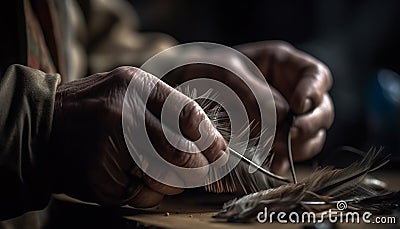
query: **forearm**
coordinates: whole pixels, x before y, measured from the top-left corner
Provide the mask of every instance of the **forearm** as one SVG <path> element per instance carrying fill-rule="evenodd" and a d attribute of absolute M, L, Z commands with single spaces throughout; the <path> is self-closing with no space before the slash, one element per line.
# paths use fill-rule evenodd
<path fill-rule="evenodd" d="M 43 72 L 20 65 L 11 65 L 0 80 L 0 181 L 2 184 L 0 191 L 0 219 L 10 218 L 31 210 L 36 210 L 42 208 L 46 205 L 50 195 L 49 173 L 46 168 L 48 167 L 48 152 L 47 147 L 51 131 L 54 102 L 56 87 L 61 78 L 56 74 L 47 74 Z"/>

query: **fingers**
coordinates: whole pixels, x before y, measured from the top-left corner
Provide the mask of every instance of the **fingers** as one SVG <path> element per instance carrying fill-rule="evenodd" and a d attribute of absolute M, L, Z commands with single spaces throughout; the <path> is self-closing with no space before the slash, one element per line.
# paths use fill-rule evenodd
<path fill-rule="evenodd" d="M 302 161 L 310 159 L 316 155 L 322 150 L 325 140 L 326 134 L 326 130 L 322 129 L 318 131 L 316 135 L 309 139 L 305 141 L 297 140 L 293 140 L 292 145 L 293 160 L 298 161 Z"/>
<path fill-rule="evenodd" d="M 290 130 L 291 131 L 291 135 L 293 159 L 296 161 L 303 161 L 311 158 L 320 152 L 324 144 L 326 131 L 332 124 L 334 117 L 333 105 L 329 95 L 325 94 L 320 105 L 309 113 L 295 117 Z M 287 147 L 288 141 L 287 130 L 283 124 L 284 123 L 279 123 L 273 148 L 276 153 L 276 158 L 274 161 L 276 169 L 280 164 L 285 165 L 279 161 L 287 160 L 287 154 L 288 150 Z"/>
<path fill-rule="evenodd" d="M 313 109 L 319 105 L 323 98 L 323 95 L 332 87 L 332 78 L 329 69 L 322 63 L 309 55 L 290 47 L 288 48 L 280 48 L 278 52 L 283 52 L 281 59 L 278 58 L 271 63 L 275 63 L 273 69 L 275 69 L 271 74 L 274 82 L 278 85 L 277 89 L 282 92 L 285 97 L 288 101 L 292 111 L 296 114 L 303 114 Z"/>
<path fill-rule="evenodd" d="M 273 87 L 270 87 L 274 100 L 275 104 L 277 117 L 277 121 L 278 123 L 282 122 L 285 118 L 289 111 L 289 106 L 287 102 L 283 96 Z"/>
<path fill-rule="evenodd" d="M 174 195 L 182 193 L 184 190 L 180 188 L 173 187 L 162 184 L 147 176 L 143 177 L 143 182 L 145 183 L 137 193 L 135 193 L 133 197 L 129 200 L 127 204 L 133 207 L 142 208 L 146 208 L 153 207 L 160 204 L 165 195 Z"/>
<path fill-rule="evenodd" d="M 313 109 L 319 105 L 323 99 L 325 93 L 331 88 L 332 82 L 331 76 L 329 71 L 326 67 L 319 63 L 315 63 L 309 65 L 301 74 L 300 78 L 289 100 L 290 105 L 292 110 L 295 114 L 303 114 Z"/>
<path fill-rule="evenodd" d="M 300 161 L 308 159 L 319 153 L 323 146 L 324 142 L 326 129 L 330 127 L 334 118 L 333 105 L 329 95 L 325 94 L 321 103 L 319 106 L 310 112 L 304 115 L 296 116 L 292 124 L 291 130 L 293 159 L 297 161 Z M 277 154 L 273 164 L 273 167 L 277 172 L 280 165 L 285 167 L 287 165 L 281 161 L 287 161 L 287 131 L 282 122 L 287 113 L 287 108 L 281 104 L 284 104 L 284 99 L 277 93 L 273 91 L 273 92 L 276 103 L 278 118 L 278 126 L 276 138 L 273 149 Z"/>
<path fill-rule="evenodd" d="M 285 97 L 288 101 L 292 110 L 296 114 L 303 114 L 318 106 L 321 101 L 323 96 L 330 88 L 332 84 L 332 80 L 330 72 L 326 66 L 319 61 L 309 55 L 290 47 L 279 47 L 276 48 L 274 57 L 271 62 L 272 65 L 270 75 L 271 74 L 272 83 Z"/>
<path fill-rule="evenodd" d="M 203 167 L 208 165 L 208 160 L 203 154 L 199 153 L 199 149 L 193 142 L 181 137 L 178 133 L 175 133 L 169 130 L 166 126 L 162 127 L 161 122 L 150 112 L 146 110 L 145 118 L 146 122 L 146 127 L 148 136 L 153 146 L 161 157 L 173 164 L 180 167 L 191 168 L 196 168 Z M 164 131 L 168 134 L 173 136 L 174 142 L 173 141 L 174 146 L 169 142 L 164 133 Z M 180 149 L 185 149 L 185 151 L 178 150 Z"/>
<path fill-rule="evenodd" d="M 162 200 L 164 196 L 164 195 L 144 185 L 140 191 L 128 202 L 128 205 L 139 208 L 146 208 L 153 207 L 159 204 Z"/>
<path fill-rule="evenodd" d="M 159 204 L 162 200 L 165 195 L 174 195 L 182 193 L 184 189 L 166 185 L 159 182 L 155 180 L 147 175 L 140 172 L 139 173 L 143 175 L 136 174 L 139 170 L 134 170 L 128 175 L 131 177 L 131 181 L 137 181 L 132 184 L 134 188 L 139 189 L 141 190 L 133 190 L 133 195 L 129 199 L 127 204 L 133 207 L 146 208 L 155 206 Z M 179 179 L 179 177 L 173 174 L 172 171 L 165 174 L 167 180 L 174 179 Z M 137 176 L 141 177 L 139 182 Z"/>
<path fill-rule="evenodd" d="M 293 141 L 292 144 L 293 161 L 304 161 L 309 159 L 313 157 L 319 153 L 322 149 L 324 144 L 326 134 L 326 130 L 319 130 L 315 136 L 305 141 Z M 282 140 L 278 140 L 274 145 L 275 145 L 273 149 L 275 154 L 273 161 L 271 165 L 271 171 L 279 175 L 284 175 L 287 171 L 289 167 L 289 164 L 287 152 L 287 141 Z"/>
<path fill-rule="evenodd" d="M 178 188 L 166 185 L 159 182 L 146 175 L 145 174 L 142 178 L 140 190 L 133 193 L 135 194 L 129 199 L 128 204 L 133 207 L 146 208 L 155 206 L 159 204 L 162 200 L 165 195 L 175 195 L 183 192 L 183 188 Z M 177 178 L 174 175 L 173 178 Z"/>
<path fill-rule="evenodd" d="M 296 49 L 288 43 L 272 41 L 249 44 L 239 48 L 243 52 L 253 60 L 260 69 L 269 83 L 279 91 L 285 98 L 289 102 L 291 110 L 296 114 L 303 114 L 313 109 L 319 105 L 323 98 L 323 95 L 332 87 L 332 79 L 330 71 L 322 62 L 307 54 Z"/>
<path fill-rule="evenodd" d="M 184 108 L 181 113 L 179 123 L 180 128 L 183 134 L 187 136 L 191 140 L 196 141 L 196 145 L 202 150 L 203 155 L 208 159 L 209 163 L 215 162 L 218 159 L 226 155 L 227 145 L 223 137 L 215 128 L 205 113 L 197 103 L 191 100 Z"/>
<path fill-rule="evenodd" d="M 146 175 L 143 179 L 146 185 L 153 190 L 155 190 L 160 193 L 166 195 L 174 195 L 182 193 L 184 190 L 183 188 L 179 188 L 166 185 L 161 183 Z M 166 179 L 176 179 L 177 177 L 170 174 L 168 178 Z"/>
<path fill-rule="evenodd" d="M 317 108 L 306 114 L 298 116 L 293 121 L 291 129 L 291 135 L 292 139 L 305 139 L 309 138 L 313 136 L 321 129 L 327 129 L 333 124 L 334 116 L 333 105 L 329 95 L 325 94 L 321 103 Z"/>
<path fill-rule="evenodd" d="M 196 141 L 197 146 L 200 147 L 203 154 L 207 159 L 211 163 L 226 155 L 227 144 L 222 136 L 214 127 L 205 113 L 197 103 L 163 82 L 158 80 L 153 82 L 155 82 L 147 102 L 147 107 L 156 118 L 160 120 L 162 112 L 167 115 L 165 117 L 166 123 L 163 123 L 163 125 L 173 124 L 177 116 L 179 117 L 179 131 L 184 135 L 182 136 L 176 135 L 177 140 L 182 139 L 182 143 L 187 138 L 192 141 Z M 161 125 L 158 125 L 157 129 L 161 130 Z M 157 137 L 161 137 L 161 135 L 156 133 Z M 153 77 L 155 76 L 148 75 L 148 77 Z M 181 110 L 180 114 L 176 113 Z"/>
<path fill-rule="evenodd" d="M 270 170 L 274 173 L 278 175 L 285 176 L 285 173 L 288 171 L 289 167 L 289 163 L 287 157 L 283 156 L 276 156 L 275 158 L 274 156 L 273 162 L 272 162 Z"/>
<path fill-rule="evenodd" d="M 319 153 L 322 149 L 324 145 L 326 134 L 326 130 L 320 129 L 315 135 L 310 138 L 306 139 L 302 139 L 292 140 L 291 145 L 292 145 L 293 161 L 304 161 L 310 159 Z M 281 137 L 279 133 L 277 136 L 276 142 L 274 142 L 273 150 L 276 152 L 276 161 L 283 160 L 283 159 L 287 161 L 287 154 L 288 150 L 287 145 L 287 138 Z M 275 158 L 273 163 L 275 163 Z"/>

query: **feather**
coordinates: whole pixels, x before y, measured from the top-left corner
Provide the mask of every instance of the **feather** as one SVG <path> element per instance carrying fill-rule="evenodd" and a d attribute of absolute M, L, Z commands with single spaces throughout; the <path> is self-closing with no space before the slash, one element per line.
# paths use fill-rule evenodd
<path fill-rule="evenodd" d="M 398 191 L 396 192 L 389 192 L 379 195 L 368 196 L 363 198 L 355 198 L 354 200 L 350 201 L 351 206 L 361 210 L 372 212 L 376 214 L 390 214 L 394 211 L 399 209 L 400 207 L 400 192 Z"/>
<path fill-rule="evenodd" d="M 239 199 L 232 201 L 225 205 L 214 217 L 231 221 L 246 221 L 256 216 L 256 214 L 266 207 L 272 211 L 280 211 L 284 212 L 299 211 L 312 211 L 316 213 L 321 213 L 330 209 L 335 208 L 338 201 L 346 201 L 348 209 L 361 210 L 372 210 L 377 213 L 387 212 L 388 210 L 399 209 L 399 193 L 390 191 L 383 189 L 378 190 L 362 182 L 367 174 L 380 168 L 388 162 L 387 157 L 379 158 L 378 156 L 381 150 L 371 149 L 362 160 L 342 169 L 336 169 L 329 167 L 322 168 L 315 171 L 308 177 L 296 184 L 286 184 L 276 188 L 272 188 L 247 195 Z"/>
<path fill-rule="evenodd" d="M 258 138 L 254 138 L 247 141 L 244 141 L 239 148 L 246 147 L 246 149 L 242 159 L 237 165 L 232 165 L 228 163 L 225 165 L 231 172 L 222 178 L 212 183 L 205 186 L 206 191 L 217 193 L 229 193 L 248 194 L 273 187 L 277 187 L 281 185 L 289 182 L 289 180 L 273 173 L 268 171 L 274 156 L 273 152 L 264 152 L 268 155 L 263 163 L 263 170 L 258 169 L 253 173 L 249 173 L 249 166 L 253 166 L 248 162 L 252 159 L 256 161 L 255 153 L 256 145 L 260 143 Z M 230 135 L 230 124 L 225 123 L 228 121 L 226 112 L 222 111 L 220 106 L 215 106 L 210 109 L 205 109 L 206 113 L 216 128 L 228 142 Z M 263 143 L 266 145 L 274 139 L 270 138 Z M 210 107 L 202 103 L 199 104 L 203 107 Z M 248 131 L 247 129 L 243 128 L 243 132 Z M 231 155 L 235 155 L 232 152 Z"/>
<path fill-rule="evenodd" d="M 399 209 L 400 193 L 386 190 L 384 186 L 377 187 L 374 182 L 366 182 L 371 180 L 368 174 L 382 167 L 389 161 L 387 156 L 381 157 L 382 148 L 378 149 L 373 148 L 366 153 L 356 149 L 356 154 L 363 155 L 363 159 L 344 168 L 334 168 L 330 166 L 325 166 L 314 171 L 306 178 L 298 183 L 293 162 L 291 148 L 291 139 L 289 130 L 293 116 L 289 114 L 285 123 L 288 136 L 288 156 L 293 183 L 289 183 L 275 174 L 269 172 L 265 173 L 259 170 L 250 174 L 248 159 L 255 158 L 255 149 L 257 144 L 266 144 L 273 139 L 267 139 L 265 143 L 256 138 L 244 141 L 245 151 L 244 155 L 248 160 L 241 159 L 237 165 L 226 164 L 231 170 L 225 177 L 205 186 L 206 191 L 219 193 L 226 192 L 236 193 L 244 196 L 238 199 L 234 199 L 224 204 L 222 209 L 213 217 L 235 222 L 241 222 L 250 220 L 266 207 L 271 211 L 292 212 L 312 211 L 317 214 L 321 214 L 330 209 L 334 209 L 339 201 L 345 201 L 350 210 L 370 211 L 376 213 L 386 213 Z M 216 128 L 228 142 L 231 136 L 230 124 L 228 116 L 224 110 L 210 99 L 201 99 L 197 101 L 204 110 Z M 268 171 L 274 156 L 274 152 L 266 152 L 267 156 L 262 166 Z M 197 98 L 196 91 L 187 89 L 182 92 L 193 99 Z M 206 96 L 201 98 L 213 98 L 212 91 L 208 91 Z M 343 148 L 344 151 L 355 151 L 355 149 Z M 248 130 L 244 128 L 243 132 Z"/>
<path fill-rule="evenodd" d="M 289 180 L 269 171 L 270 166 L 274 156 L 273 152 L 264 152 L 267 156 L 265 160 L 261 161 L 255 153 L 256 146 L 262 144 L 260 148 L 264 148 L 273 140 L 273 136 L 263 142 L 260 142 L 259 138 L 246 139 L 243 135 L 247 132 L 252 131 L 248 125 L 243 127 L 241 132 L 238 133 L 234 136 L 238 139 L 243 139 L 242 143 L 239 143 L 238 148 L 246 150 L 242 156 L 241 160 L 237 164 L 227 163 L 222 170 L 231 171 L 222 178 L 205 186 L 205 190 L 208 192 L 219 193 L 235 193 L 240 195 L 247 194 L 274 187 L 276 187 L 289 182 Z M 227 142 L 229 142 L 232 135 L 229 117 L 227 113 L 222 106 L 214 102 L 218 95 L 210 89 L 199 96 L 196 88 L 190 88 L 188 85 L 184 87 L 178 86 L 176 89 L 197 102 L 204 110 L 216 129 L 220 132 Z M 253 173 L 249 173 L 249 169 L 252 165 L 248 163 L 254 161 L 261 163 L 264 171 L 258 169 Z M 213 172 L 218 173 L 214 170 L 210 170 L 209 179 L 214 181 L 217 174 L 213 174 Z M 230 155 L 235 156 L 235 155 L 232 151 Z M 288 126 L 288 131 L 290 126 Z"/>

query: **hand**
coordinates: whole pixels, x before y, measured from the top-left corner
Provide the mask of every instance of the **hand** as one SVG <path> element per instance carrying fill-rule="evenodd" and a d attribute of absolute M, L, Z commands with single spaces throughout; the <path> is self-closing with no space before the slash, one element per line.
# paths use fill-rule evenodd
<path fill-rule="evenodd" d="M 150 92 L 145 113 L 145 123 L 149 137 L 154 147 L 164 159 L 173 164 L 181 167 L 194 168 L 205 166 L 224 155 L 227 148 L 225 141 L 211 123 L 197 103 L 180 93 L 174 99 L 188 101 L 179 117 L 180 127 L 186 138 L 182 136 L 181 143 L 189 144 L 199 138 L 199 126 L 200 122 L 209 128 L 207 132 L 214 140 L 208 148 L 200 153 L 188 153 L 179 151 L 168 143 L 162 131 L 159 119 L 162 106 L 168 95 L 175 90 L 153 76 L 133 67 L 121 67 L 112 71 L 93 75 L 86 78 L 61 85 L 57 90 L 51 147 L 52 151 L 52 172 L 54 183 L 54 192 L 63 193 L 83 201 L 98 203 L 102 205 L 118 206 L 128 204 L 134 207 L 150 207 L 159 203 L 165 195 L 179 194 L 183 189 L 165 185 L 149 177 L 141 171 L 132 158 L 125 144 L 122 126 L 122 109 L 125 93 L 131 80 L 135 81 L 133 85 L 135 91 L 146 91 Z M 154 89 L 149 82 L 156 82 Z M 144 103 L 143 98 L 136 98 Z"/>
<path fill-rule="evenodd" d="M 275 154 L 271 169 L 279 175 L 288 169 L 287 151 L 287 131 L 283 126 L 289 111 L 295 114 L 291 130 L 293 156 L 295 161 L 308 160 L 321 151 L 324 144 L 326 131 L 331 126 L 334 117 L 333 106 L 328 91 L 332 84 L 332 79 L 328 68 L 318 60 L 294 48 L 287 43 L 270 41 L 241 45 L 236 48 L 248 57 L 258 66 L 269 85 L 275 101 L 277 116 L 277 130 L 272 149 Z M 258 135 L 260 130 L 259 124 L 260 116 L 258 106 L 252 91 L 237 77 L 227 70 L 215 66 L 202 64 L 186 66 L 179 72 L 184 75 L 180 80 L 185 81 L 199 77 L 206 76 L 223 82 L 236 92 L 242 100 L 250 120 L 253 120 L 252 136 Z M 251 89 L 264 94 L 268 89 L 265 85 L 258 83 L 254 75 L 247 74 L 247 77 L 254 78 L 250 80 L 253 84 Z M 239 60 L 235 56 L 223 58 L 237 65 Z M 247 68 L 243 63 L 242 69 Z"/>
<path fill-rule="evenodd" d="M 332 78 L 329 69 L 322 63 L 309 55 L 298 50 L 285 42 L 269 41 L 243 45 L 236 48 L 251 59 L 259 68 L 271 86 L 275 88 L 278 92 L 274 91 L 274 97 L 277 104 L 278 124 L 277 133 L 273 148 L 277 154 L 272 165 L 272 170 L 280 173 L 288 167 L 287 154 L 287 136 L 282 129 L 282 122 L 284 119 L 289 109 L 295 114 L 291 129 L 292 145 L 293 156 L 295 161 L 303 161 L 311 158 L 321 151 L 325 142 L 326 130 L 332 125 L 334 118 L 334 111 L 332 102 L 328 92 L 332 85 Z"/>

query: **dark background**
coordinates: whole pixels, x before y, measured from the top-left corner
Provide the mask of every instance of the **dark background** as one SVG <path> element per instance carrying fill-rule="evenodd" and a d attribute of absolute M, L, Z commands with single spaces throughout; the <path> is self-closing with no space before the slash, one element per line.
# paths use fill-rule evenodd
<path fill-rule="evenodd" d="M 354 1 L 344 0 L 320 1 L 316 0 L 304 1 L 292 0 L 270 1 L 255 0 L 237 1 L 211 0 L 194 1 L 180 0 L 130 0 L 138 14 L 142 31 L 156 31 L 168 33 L 181 43 L 197 41 L 209 41 L 231 46 L 244 43 L 265 40 L 284 40 L 321 60 L 331 69 L 335 84 L 330 92 L 335 106 L 335 121 L 328 133 L 326 146 L 320 157 L 324 157 L 341 146 L 350 146 L 366 151 L 373 146 L 384 146 L 384 152 L 392 154 L 392 160 L 398 160 L 400 153 L 400 78 L 397 74 L 400 70 L 400 59 L 398 55 L 400 51 L 400 1 L 394 0 L 381 1 L 377 0 Z M 351 155 L 345 153 L 340 155 Z"/>

